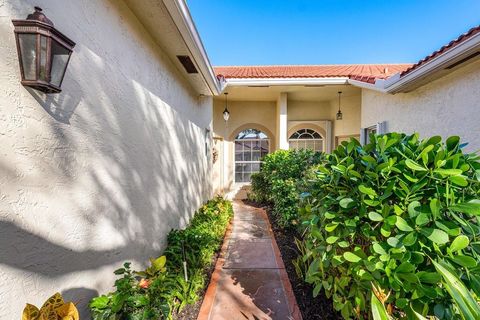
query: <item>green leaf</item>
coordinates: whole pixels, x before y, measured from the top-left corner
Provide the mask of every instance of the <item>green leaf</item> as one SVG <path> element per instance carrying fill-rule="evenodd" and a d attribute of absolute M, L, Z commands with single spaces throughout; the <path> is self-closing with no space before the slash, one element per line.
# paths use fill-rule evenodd
<path fill-rule="evenodd" d="M 118 268 L 120 269 L 116 269 L 114 272 L 114 274 L 118 275 L 122 275 L 126 271 L 125 268 Z"/>
<path fill-rule="evenodd" d="M 467 236 L 463 235 L 458 235 L 453 241 L 450 246 L 450 250 L 453 252 L 455 252 L 461 250 L 465 248 L 469 245 L 469 239 Z"/>
<path fill-rule="evenodd" d="M 356 263 L 362 260 L 360 257 L 355 254 L 351 252 L 345 252 L 343 255 L 343 256 L 345 259 L 346 260 L 353 263 Z"/>
<path fill-rule="evenodd" d="M 439 174 L 443 176 L 457 176 L 462 174 L 462 170 L 458 169 L 436 169 L 432 172 Z"/>
<path fill-rule="evenodd" d="M 448 235 L 445 231 L 438 229 L 437 229 L 426 228 L 421 230 L 422 234 L 423 234 L 429 239 L 433 242 L 440 245 L 446 244 L 449 240 L 449 236 Z"/>
<path fill-rule="evenodd" d="M 402 262 L 395 270 L 396 272 L 401 273 L 410 273 L 415 270 L 415 266 L 412 264 L 408 262 Z"/>
<path fill-rule="evenodd" d="M 373 247 L 374 252 L 375 252 L 380 255 L 386 255 L 387 253 L 381 245 L 377 243 L 375 243 L 374 242 Z"/>
<path fill-rule="evenodd" d="M 335 236 L 331 236 L 327 238 L 326 241 L 328 244 L 332 244 L 336 242 L 339 238 L 340 237 Z"/>
<path fill-rule="evenodd" d="M 374 320 L 390 320 L 386 309 L 384 305 L 378 299 L 372 291 L 371 298 L 371 302 L 372 316 Z"/>
<path fill-rule="evenodd" d="M 473 200 L 469 202 L 456 204 L 449 207 L 450 210 L 473 215 L 480 215 L 480 201 L 478 200 Z"/>
<path fill-rule="evenodd" d="M 420 202 L 416 201 L 412 201 L 408 206 L 408 209 L 409 215 L 411 218 L 416 217 L 416 216 L 421 213 L 415 209 L 421 206 Z"/>
<path fill-rule="evenodd" d="M 450 136 L 446 141 L 447 150 L 451 151 L 452 150 L 453 150 L 458 146 L 460 141 L 460 137 L 458 136 Z"/>
<path fill-rule="evenodd" d="M 330 223 L 325 226 L 325 230 L 328 232 L 332 232 L 333 231 L 338 227 L 339 223 L 337 222 L 334 222 Z"/>
<path fill-rule="evenodd" d="M 383 216 L 376 212 L 372 212 L 374 211 L 368 213 L 368 215 L 369 219 L 373 221 L 383 221 Z"/>
<path fill-rule="evenodd" d="M 313 291 L 313 296 L 314 298 L 318 296 L 319 293 L 322 288 L 322 283 L 320 282 L 321 283 L 317 283 L 314 288 Z"/>
<path fill-rule="evenodd" d="M 387 243 L 392 247 L 397 248 L 401 246 L 401 243 L 398 238 L 394 237 L 391 237 L 387 239 Z"/>
<path fill-rule="evenodd" d="M 411 308 L 414 314 L 418 320 L 429 320 L 417 312 L 412 308 Z"/>
<path fill-rule="evenodd" d="M 154 267 L 156 271 L 159 271 L 164 268 L 164 267 L 166 263 L 166 256 L 161 256 L 156 259 L 155 260 L 151 259 L 152 266 Z"/>
<path fill-rule="evenodd" d="M 353 208 L 355 205 L 355 201 L 353 199 L 349 198 L 342 198 L 344 199 L 340 200 L 340 203 L 339 203 L 342 208 L 347 209 Z"/>
<path fill-rule="evenodd" d="M 449 181 L 456 185 L 464 187 L 468 186 L 468 182 L 465 176 L 460 175 L 458 176 L 451 176 L 449 177 Z"/>
<path fill-rule="evenodd" d="M 414 161 L 410 159 L 407 159 L 405 162 L 406 166 L 411 169 L 415 171 L 427 171 L 427 169 Z"/>
<path fill-rule="evenodd" d="M 92 308 L 100 309 L 104 309 L 107 307 L 110 300 L 108 296 L 102 295 L 103 296 L 96 297 L 92 299 L 89 305 Z"/>
<path fill-rule="evenodd" d="M 441 280 L 441 276 L 438 273 L 434 272 L 427 272 L 423 271 L 418 273 L 418 277 L 420 281 L 420 282 L 432 284 L 439 284 L 437 283 Z"/>
<path fill-rule="evenodd" d="M 441 206 L 441 205 L 438 199 L 435 198 L 430 201 L 430 209 L 432 213 L 434 220 L 438 218 L 440 214 Z"/>
<path fill-rule="evenodd" d="M 408 224 L 402 217 L 398 216 L 395 224 L 399 230 L 406 232 L 408 232 L 413 231 L 413 227 L 412 229 Z"/>
<path fill-rule="evenodd" d="M 452 260 L 456 263 L 464 267 L 468 268 L 472 268 L 476 266 L 477 266 L 477 262 L 474 258 L 467 256 L 461 255 L 457 255 L 459 256 L 454 256 Z"/>
<path fill-rule="evenodd" d="M 358 188 L 361 193 L 366 194 L 372 197 L 376 197 L 377 195 L 377 193 L 371 188 L 367 187 L 363 185 L 359 185 L 359 187 Z"/>
<path fill-rule="evenodd" d="M 461 314 L 464 319 L 471 320 L 480 319 L 480 307 L 475 299 L 470 292 L 459 278 L 442 265 L 432 260 L 432 262 L 437 270 L 441 275 L 445 283 L 445 286 L 450 295 L 455 302 L 458 307 Z"/>
<path fill-rule="evenodd" d="M 428 223 L 430 220 L 427 214 L 425 213 L 420 213 L 416 218 L 416 225 L 421 226 L 422 226 Z"/>
<path fill-rule="evenodd" d="M 410 233 L 402 239 L 403 244 L 408 247 L 414 245 L 417 241 L 417 237 L 415 232 L 412 232 Z"/>

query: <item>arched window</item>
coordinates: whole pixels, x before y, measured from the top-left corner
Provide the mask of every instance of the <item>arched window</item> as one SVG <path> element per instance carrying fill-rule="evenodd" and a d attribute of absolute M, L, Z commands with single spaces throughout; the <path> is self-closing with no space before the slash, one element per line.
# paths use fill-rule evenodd
<path fill-rule="evenodd" d="M 316 151 L 320 151 L 320 152 L 324 150 L 324 145 L 322 136 L 317 132 L 311 129 L 301 129 L 292 134 L 289 138 L 289 145 L 290 149 L 296 149 L 294 150 L 304 149 L 308 149 Z"/>
<path fill-rule="evenodd" d="M 250 182 L 251 173 L 259 172 L 260 170 L 261 159 L 269 152 L 269 140 L 266 134 L 259 130 L 255 129 L 247 129 L 240 132 L 235 139 L 235 182 Z"/>

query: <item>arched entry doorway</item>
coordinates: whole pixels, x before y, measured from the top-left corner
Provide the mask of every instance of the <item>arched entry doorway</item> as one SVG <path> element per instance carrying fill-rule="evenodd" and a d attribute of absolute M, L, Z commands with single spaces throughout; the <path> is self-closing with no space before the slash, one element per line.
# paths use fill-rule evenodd
<path fill-rule="evenodd" d="M 251 174 L 260 171 L 261 160 L 265 155 L 269 153 L 270 147 L 270 141 L 268 136 L 264 132 L 257 129 L 250 128 L 240 131 L 236 136 L 234 142 L 235 162 L 234 171 L 235 183 L 244 182 L 250 182 Z"/>

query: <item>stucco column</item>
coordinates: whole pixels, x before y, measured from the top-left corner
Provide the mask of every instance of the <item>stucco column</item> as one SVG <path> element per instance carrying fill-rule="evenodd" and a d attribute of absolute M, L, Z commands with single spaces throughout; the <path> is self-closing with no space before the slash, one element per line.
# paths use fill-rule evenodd
<path fill-rule="evenodd" d="M 287 104 L 287 93 L 280 93 L 277 99 L 277 122 L 276 143 L 277 149 L 281 149 L 288 150 L 289 148 L 287 132 L 288 131 Z"/>

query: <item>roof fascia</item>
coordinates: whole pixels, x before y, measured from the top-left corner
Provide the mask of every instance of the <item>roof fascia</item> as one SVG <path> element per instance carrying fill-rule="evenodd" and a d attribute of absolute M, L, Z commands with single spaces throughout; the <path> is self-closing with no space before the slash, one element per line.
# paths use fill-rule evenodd
<path fill-rule="evenodd" d="M 226 79 L 227 86 L 305 86 L 312 85 L 310 86 L 323 85 L 341 85 L 348 84 L 348 77 L 325 77 L 321 78 L 230 78 Z"/>

